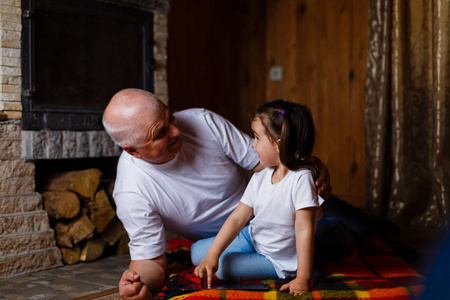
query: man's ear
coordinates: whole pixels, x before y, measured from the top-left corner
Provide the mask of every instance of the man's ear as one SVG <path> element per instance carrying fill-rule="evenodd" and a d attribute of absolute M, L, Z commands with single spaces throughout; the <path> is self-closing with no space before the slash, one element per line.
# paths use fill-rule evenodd
<path fill-rule="evenodd" d="M 128 153 L 129 154 L 135 157 L 136 158 L 140 158 L 138 159 L 142 158 L 142 157 L 138 150 L 135 148 L 129 145 L 126 144 L 122 146 L 122 149 Z"/>

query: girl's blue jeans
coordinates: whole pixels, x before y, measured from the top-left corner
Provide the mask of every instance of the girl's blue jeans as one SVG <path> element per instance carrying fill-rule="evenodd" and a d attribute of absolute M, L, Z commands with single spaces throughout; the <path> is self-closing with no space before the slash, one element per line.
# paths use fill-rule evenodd
<path fill-rule="evenodd" d="M 277 279 L 278 277 L 273 265 L 265 256 L 258 254 L 255 250 L 249 234 L 248 227 L 245 227 L 219 258 L 219 268 L 216 274 L 219 279 L 231 281 L 256 280 L 259 279 Z M 354 246 L 354 241 L 351 233 L 343 223 L 334 217 L 324 217 L 319 221 L 315 237 L 315 246 L 314 261 L 338 261 L 353 252 Z M 194 265 L 198 265 L 203 260 L 215 237 L 211 237 L 199 241 L 193 244 L 191 251 L 191 258 Z"/>
<path fill-rule="evenodd" d="M 226 249 L 219 258 L 219 265 L 216 275 L 219 279 L 229 281 L 241 281 L 263 279 L 277 279 L 278 277 L 273 264 L 264 256 L 256 252 L 250 237 L 248 227 L 244 227 L 237 237 L 235 239 Z M 193 244 L 191 248 L 191 258 L 194 265 L 198 266 L 206 255 L 215 237 L 203 239 Z"/>

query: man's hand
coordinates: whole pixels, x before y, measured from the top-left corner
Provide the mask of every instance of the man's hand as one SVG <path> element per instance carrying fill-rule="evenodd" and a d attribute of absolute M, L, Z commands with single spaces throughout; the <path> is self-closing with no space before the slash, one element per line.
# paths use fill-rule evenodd
<path fill-rule="evenodd" d="M 330 181 L 330 175 L 327 168 L 320 159 L 316 157 L 312 157 L 313 164 L 318 168 L 318 172 L 315 184 L 317 188 L 317 192 L 324 200 L 328 199 L 332 192 L 332 189 Z"/>
<path fill-rule="evenodd" d="M 214 273 L 217 271 L 218 267 L 218 263 L 217 259 L 210 259 L 206 256 L 199 265 L 195 268 L 194 272 L 196 276 L 203 279 L 206 274 L 207 280 L 207 287 L 211 289 L 212 278 Z"/>
<path fill-rule="evenodd" d="M 280 291 L 286 290 L 289 289 L 290 294 L 296 296 L 309 292 L 309 280 L 296 278 L 295 279 L 286 284 L 282 285 L 280 289 Z"/>
<path fill-rule="evenodd" d="M 144 285 L 140 279 L 140 276 L 134 271 L 130 270 L 126 270 L 123 274 L 120 280 L 119 285 L 119 293 L 123 300 L 149 300 L 153 299 L 145 284 Z"/>
<path fill-rule="evenodd" d="M 138 300 L 143 299 L 147 300 L 152 299 L 151 291 L 155 291 L 163 286 L 165 275 L 166 262 L 165 253 L 153 259 L 135 260 L 131 260 L 129 269 L 124 272 L 119 283 L 119 293 L 122 298 L 128 300 Z"/>

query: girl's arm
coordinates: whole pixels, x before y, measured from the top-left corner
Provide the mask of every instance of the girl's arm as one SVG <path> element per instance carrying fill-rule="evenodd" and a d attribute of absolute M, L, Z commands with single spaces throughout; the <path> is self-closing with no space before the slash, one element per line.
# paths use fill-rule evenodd
<path fill-rule="evenodd" d="M 297 277 L 290 282 L 282 286 L 279 290 L 284 290 L 289 289 L 290 293 L 296 296 L 309 292 L 309 282 L 311 278 L 313 261 L 314 245 L 314 221 L 317 207 L 310 207 L 302 209 L 296 211 L 295 220 L 295 231 L 297 255 Z"/>
<path fill-rule="evenodd" d="M 201 278 L 203 278 L 206 272 L 207 278 L 207 287 L 211 288 L 212 276 L 217 270 L 219 257 L 228 246 L 236 237 L 246 224 L 253 212 L 252 208 L 244 203 L 240 202 L 236 208 L 228 218 L 215 238 L 205 257 L 199 265 L 195 269 L 195 275 Z"/>

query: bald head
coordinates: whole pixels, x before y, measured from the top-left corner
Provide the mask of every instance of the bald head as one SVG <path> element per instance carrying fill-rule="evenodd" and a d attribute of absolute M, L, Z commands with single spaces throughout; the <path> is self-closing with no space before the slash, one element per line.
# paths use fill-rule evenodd
<path fill-rule="evenodd" d="M 115 94 L 110 101 L 103 114 L 103 124 L 106 131 L 117 145 L 121 146 L 126 145 L 138 146 L 146 137 L 148 127 L 153 123 L 164 115 L 167 108 L 158 98 L 151 93 L 140 89 L 124 89 Z"/>

